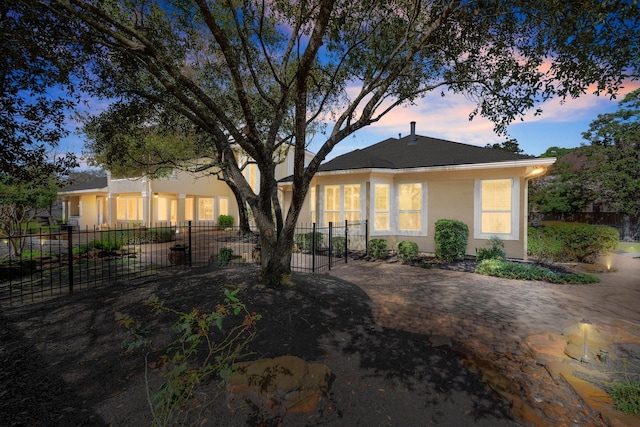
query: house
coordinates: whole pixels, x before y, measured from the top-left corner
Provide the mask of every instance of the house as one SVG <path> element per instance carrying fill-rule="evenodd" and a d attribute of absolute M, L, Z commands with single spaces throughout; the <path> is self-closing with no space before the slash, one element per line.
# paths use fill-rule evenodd
<path fill-rule="evenodd" d="M 545 173 L 547 168 L 555 162 L 555 158 L 539 158 L 417 135 L 412 121 L 410 134 L 402 138 L 390 138 L 364 149 L 359 149 L 337 157 L 321 165 L 312 181 L 299 221 L 320 224 L 351 222 L 369 220 L 369 238 L 386 239 L 390 248 L 404 240 L 416 242 L 422 252 L 435 252 L 434 234 L 436 221 L 440 219 L 457 219 L 469 226 L 467 253 L 473 255 L 478 248 L 484 247 L 490 237 L 497 236 L 503 240 L 507 257 L 526 259 L 527 235 L 527 207 L 528 181 Z M 290 206 L 292 187 L 290 180 L 285 180 L 280 183 L 285 210 Z"/>
<path fill-rule="evenodd" d="M 62 200 L 62 219 L 80 229 L 125 227 L 135 225 L 175 225 L 190 221 L 198 225 L 214 225 L 220 215 L 231 215 L 238 224 L 238 207 L 236 199 L 228 185 L 209 170 L 197 174 L 175 169 L 171 174 L 165 177 L 152 179 L 147 177 L 116 178 L 109 173 L 106 177 L 64 188 L 58 193 Z M 260 174 L 256 165 L 250 162 L 246 156 L 238 156 L 239 163 L 244 166 L 243 173 L 254 191 L 260 192 Z M 293 174 L 293 150 L 290 149 L 277 159 L 276 179 Z M 311 159 L 313 154 L 307 152 L 307 164 Z"/>

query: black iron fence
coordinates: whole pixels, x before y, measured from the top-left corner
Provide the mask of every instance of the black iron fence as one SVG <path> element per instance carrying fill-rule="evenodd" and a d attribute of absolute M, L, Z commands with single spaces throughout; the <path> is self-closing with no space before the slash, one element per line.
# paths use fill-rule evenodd
<path fill-rule="evenodd" d="M 101 230 L 76 230 L 71 227 L 44 229 L 23 235 L 2 238 L 0 246 L 0 301 L 12 304 L 20 304 L 75 291 L 124 281 L 155 273 L 161 269 L 206 266 L 224 266 L 236 263 L 260 264 L 261 250 L 257 233 L 241 233 L 237 226 L 220 229 L 210 225 L 193 225 L 189 223 L 182 226 L 161 224 L 150 228 L 142 227 Z M 319 272 L 329 270 L 337 262 L 347 262 L 347 255 L 352 251 L 366 250 L 367 223 L 345 223 L 341 225 L 331 224 L 327 227 L 303 226 L 296 229 L 291 268 L 295 271 Z"/>

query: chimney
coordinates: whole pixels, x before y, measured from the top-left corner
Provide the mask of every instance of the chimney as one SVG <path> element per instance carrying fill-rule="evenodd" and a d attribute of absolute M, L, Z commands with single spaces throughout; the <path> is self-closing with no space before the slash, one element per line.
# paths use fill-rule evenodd
<path fill-rule="evenodd" d="M 414 145 L 416 142 L 416 136 L 415 131 L 416 123 L 415 121 L 411 121 L 410 124 L 411 128 L 410 135 L 410 139 L 408 145 Z"/>

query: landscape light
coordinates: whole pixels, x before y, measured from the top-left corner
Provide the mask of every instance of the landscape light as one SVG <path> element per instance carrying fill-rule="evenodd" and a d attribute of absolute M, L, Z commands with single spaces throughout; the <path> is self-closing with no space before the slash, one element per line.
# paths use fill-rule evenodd
<path fill-rule="evenodd" d="M 589 325 L 593 324 L 588 320 L 589 319 L 584 318 L 579 322 L 582 324 L 584 332 L 584 354 L 582 358 L 581 359 L 582 362 L 587 363 L 591 360 L 590 359 L 588 355 L 588 333 Z"/>

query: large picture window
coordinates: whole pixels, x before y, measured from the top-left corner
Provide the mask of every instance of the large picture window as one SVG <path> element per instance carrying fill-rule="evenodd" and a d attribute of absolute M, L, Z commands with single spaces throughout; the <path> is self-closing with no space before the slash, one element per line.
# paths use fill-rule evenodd
<path fill-rule="evenodd" d="M 118 197 L 117 202 L 117 220 L 134 221 L 138 221 L 143 220 L 143 201 L 142 197 Z"/>
<path fill-rule="evenodd" d="M 398 187 L 398 230 L 403 231 L 419 231 L 422 227 L 422 184 L 416 183 L 409 183 L 407 184 L 400 184 Z"/>
<path fill-rule="evenodd" d="M 360 184 L 349 184 L 344 186 L 336 185 L 329 185 L 324 187 L 324 201 L 323 205 L 324 209 L 324 225 L 327 227 L 330 221 L 334 224 L 338 224 L 345 220 L 352 222 L 361 220 L 361 203 Z"/>

